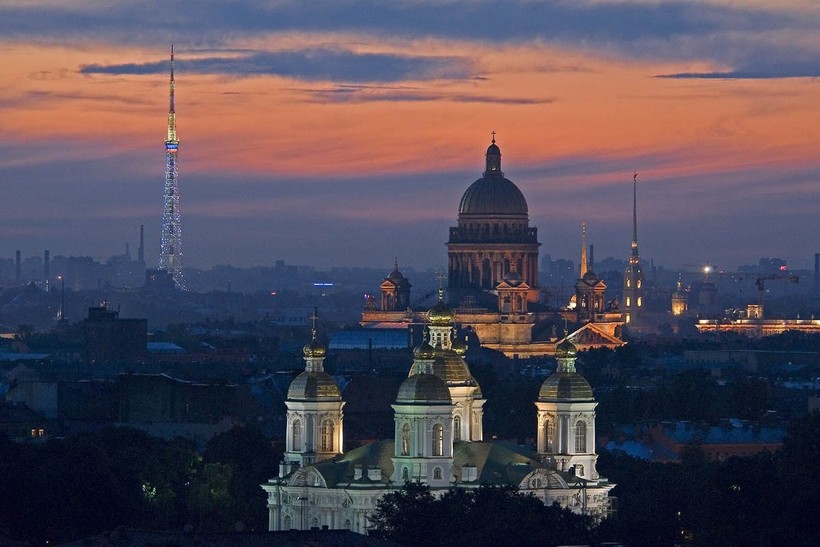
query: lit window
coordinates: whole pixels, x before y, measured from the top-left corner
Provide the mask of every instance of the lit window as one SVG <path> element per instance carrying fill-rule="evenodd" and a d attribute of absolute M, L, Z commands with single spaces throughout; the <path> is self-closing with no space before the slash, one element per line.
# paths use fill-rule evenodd
<path fill-rule="evenodd" d="M 587 428 L 586 423 L 582 421 L 578 421 L 576 424 L 575 439 L 575 453 L 585 453 L 586 451 L 587 438 L 586 432 Z"/>
<path fill-rule="evenodd" d="M 321 448 L 323 452 L 332 452 L 334 449 L 334 426 L 331 420 L 326 420 L 322 422 L 321 431 Z"/>
<path fill-rule="evenodd" d="M 300 451 L 302 443 L 301 426 L 300 420 L 293 421 L 292 430 L 292 449 L 295 451 Z"/>
<path fill-rule="evenodd" d="M 631 304 L 631 299 L 628 295 L 625 300 L 626 305 L 628 308 Z"/>
<path fill-rule="evenodd" d="M 637 306 L 640 307 L 642 306 L 642 297 L 638 297 L 637 300 Z"/>
<path fill-rule="evenodd" d="M 443 427 L 441 424 L 435 424 L 433 428 L 433 456 L 442 456 L 444 448 Z"/>
<path fill-rule="evenodd" d="M 553 452 L 553 448 L 555 431 L 555 426 L 553 421 L 547 418 L 544 423 L 545 447 L 546 452 Z"/>

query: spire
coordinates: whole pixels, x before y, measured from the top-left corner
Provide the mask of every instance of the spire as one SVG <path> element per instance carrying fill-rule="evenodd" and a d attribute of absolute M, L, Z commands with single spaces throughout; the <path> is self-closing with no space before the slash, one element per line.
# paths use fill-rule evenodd
<path fill-rule="evenodd" d="M 636 171 L 633 176 L 633 224 L 632 251 L 632 256 L 638 256 L 637 226 L 636 198 L 637 192 L 636 190 L 638 173 Z"/>
<path fill-rule="evenodd" d="M 488 147 L 486 155 L 486 168 L 483 176 L 503 176 L 501 169 L 501 153 L 499 148 L 496 144 L 495 131 L 492 131 L 491 135 L 492 135 L 491 145 Z"/>
<path fill-rule="evenodd" d="M 175 119 L 175 89 L 174 66 L 174 52 L 173 45 L 171 45 L 171 53 L 170 60 L 171 58 L 170 71 L 170 99 L 169 106 L 168 125 L 167 142 L 174 143 L 178 142 L 177 137 Z"/>
<path fill-rule="evenodd" d="M 580 276 L 582 279 L 588 270 L 587 250 L 586 235 L 586 223 L 585 220 L 582 224 L 582 248 L 581 257 L 580 272 Z"/>

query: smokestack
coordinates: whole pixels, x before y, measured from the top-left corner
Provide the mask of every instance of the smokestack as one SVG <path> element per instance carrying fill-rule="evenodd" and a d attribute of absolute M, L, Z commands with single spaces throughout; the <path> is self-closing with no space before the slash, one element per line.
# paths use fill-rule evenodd
<path fill-rule="evenodd" d="M 590 243 L 589 248 L 589 270 L 594 272 L 595 271 L 594 266 L 595 263 L 594 258 L 594 245 Z"/>
<path fill-rule="evenodd" d="M 50 276 L 50 250 L 44 250 L 44 259 L 43 280 L 45 285 L 48 289 L 48 285 Z"/>
<path fill-rule="evenodd" d="M 15 280 L 19 283 L 21 279 L 21 251 L 17 249 L 16 253 L 15 274 Z"/>
<path fill-rule="evenodd" d="M 820 285 L 820 253 L 815 253 L 814 258 L 814 279 L 815 285 Z"/>
<path fill-rule="evenodd" d="M 138 250 L 138 261 L 144 264 L 144 225 L 140 224 L 140 242 Z"/>

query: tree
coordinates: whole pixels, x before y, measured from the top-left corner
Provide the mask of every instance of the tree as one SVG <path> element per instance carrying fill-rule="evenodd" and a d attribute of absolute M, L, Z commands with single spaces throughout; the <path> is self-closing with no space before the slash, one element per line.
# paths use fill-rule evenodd
<path fill-rule="evenodd" d="M 407 545 L 471 545 L 476 547 L 501 545 L 546 546 L 570 543 L 587 543 L 591 541 L 590 520 L 557 505 L 546 506 L 535 497 L 520 493 L 514 486 L 482 486 L 474 490 L 455 488 L 436 498 L 427 486 L 419 483 L 405 483 L 402 489 L 385 495 L 377 504 L 376 510 L 371 517 L 371 533 L 387 540 Z"/>

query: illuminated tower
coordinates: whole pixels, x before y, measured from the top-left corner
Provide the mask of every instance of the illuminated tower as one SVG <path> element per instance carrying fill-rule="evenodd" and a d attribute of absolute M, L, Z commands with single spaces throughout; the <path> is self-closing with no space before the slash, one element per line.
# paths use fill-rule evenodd
<path fill-rule="evenodd" d="M 174 94 L 175 83 L 174 78 L 174 57 L 173 46 L 171 46 L 170 93 L 170 105 L 168 117 L 167 136 L 165 143 L 165 177 L 164 202 L 159 269 L 168 272 L 177 287 L 181 289 L 185 289 L 183 274 L 183 258 L 182 235 L 179 204 L 178 159 L 178 149 L 179 143 L 176 130 Z"/>
<path fill-rule="evenodd" d="M 632 324 L 637 321 L 643 308 L 643 285 L 644 281 L 643 276 L 638 248 L 637 233 L 636 193 L 637 177 L 637 172 L 633 177 L 633 235 L 631 245 L 631 254 L 629 258 L 629 263 L 624 274 L 623 301 L 623 319 L 625 323 Z"/>

